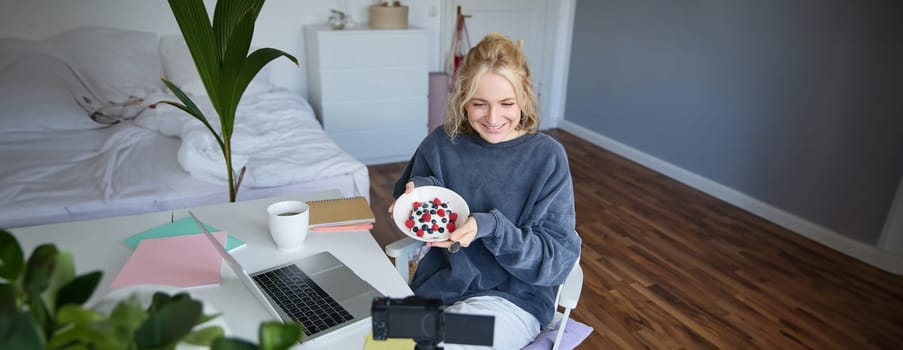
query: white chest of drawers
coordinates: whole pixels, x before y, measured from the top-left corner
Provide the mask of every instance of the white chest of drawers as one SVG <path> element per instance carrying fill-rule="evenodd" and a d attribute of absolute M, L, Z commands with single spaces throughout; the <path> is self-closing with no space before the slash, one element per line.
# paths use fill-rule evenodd
<path fill-rule="evenodd" d="M 366 164 L 374 164 L 408 160 L 427 133 L 428 115 L 428 51 L 427 34 L 423 29 L 387 30 L 353 29 L 333 30 L 324 25 L 305 26 L 305 42 L 310 100 L 327 134 L 349 154 Z"/>

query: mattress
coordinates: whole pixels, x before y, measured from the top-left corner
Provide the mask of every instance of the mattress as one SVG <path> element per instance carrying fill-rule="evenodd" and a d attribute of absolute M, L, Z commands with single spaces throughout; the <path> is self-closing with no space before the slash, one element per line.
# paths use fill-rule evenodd
<path fill-rule="evenodd" d="M 160 81 L 161 75 L 178 84 L 205 116 L 212 129 L 219 131 L 219 120 L 182 39 L 175 35 L 158 40 L 154 33 L 85 26 L 39 41 L 0 37 L 0 181 L 0 228 L 6 228 L 122 215 L 229 202 L 224 155 L 208 127 L 181 110 L 158 101 L 177 99 Z M 324 133 L 309 103 L 298 93 L 271 85 L 260 73 L 243 93 L 232 129 L 232 164 L 234 170 L 247 169 L 238 193 L 238 200 L 286 194 L 338 190 L 345 196 L 360 195 L 369 198 L 369 178 L 366 166 L 346 153 Z"/>
<path fill-rule="evenodd" d="M 127 122 L 104 129 L 79 131 L 3 134 L 0 138 L 0 209 L 0 227 L 7 228 L 123 215 L 228 202 L 228 192 L 225 184 L 215 184 L 194 178 L 180 166 L 175 156 L 181 144 L 180 138 L 165 136 Z M 367 174 L 364 168 L 352 173 L 324 173 L 322 177 L 281 186 L 263 187 L 244 187 L 239 189 L 238 200 L 243 200 L 295 193 L 306 193 L 338 189 L 344 196 L 365 195 L 356 181 Z"/>

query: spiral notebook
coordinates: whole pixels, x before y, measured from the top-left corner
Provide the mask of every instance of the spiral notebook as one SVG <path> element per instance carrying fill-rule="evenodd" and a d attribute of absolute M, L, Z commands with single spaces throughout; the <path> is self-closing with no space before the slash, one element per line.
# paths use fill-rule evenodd
<path fill-rule="evenodd" d="M 374 223 L 375 217 L 368 203 L 365 198 L 361 196 L 353 197 L 313 201 L 307 202 L 310 208 L 309 228 L 332 226 L 337 226 Z"/>

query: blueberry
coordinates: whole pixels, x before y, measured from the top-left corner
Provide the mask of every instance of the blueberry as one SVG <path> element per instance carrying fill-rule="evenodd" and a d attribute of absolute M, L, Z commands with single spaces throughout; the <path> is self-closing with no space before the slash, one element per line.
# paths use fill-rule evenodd
<path fill-rule="evenodd" d="M 430 214 L 436 214 L 436 210 L 430 210 Z"/>
<path fill-rule="evenodd" d="M 438 222 L 435 220 L 431 220 L 431 223 L 435 224 Z"/>
<path fill-rule="evenodd" d="M 442 218 L 441 221 L 442 223 L 446 223 L 447 221 L 447 219 L 446 218 Z"/>
<path fill-rule="evenodd" d="M 428 208 L 428 204 L 427 203 L 423 203 L 422 206 L 422 208 Z"/>
<path fill-rule="evenodd" d="M 445 232 L 445 228 L 439 228 L 439 233 L 443 233 Z"/>
<path fill-rule="evenodd" d="M 440 207 L 438 205 L 434 204 L 432 204 L 432 208 L 436 209 L 436 208 Z"/>
<path fill-rule="evenodd" d="M 428 225 L 426 224 L 424 224 L 420 227 L 424 230 L 427 230 L 428 229 Z"/>
<path fill-rule="evenodd" d="M 416 233 L 418 231 L 418 227 L 414 226 L 413 228 L 412 226 L 412 231 Z"/>
<path fill-rule="evenodd" d="M 442 208 L 446 208 L 448 207 L 446 203 L 442 203 L 441 206 Z"/>
<path fill-rule="evenodd" d="M 422 215 L 422 211 L 418 210 L 417 212 L 416 210 L 416 215 Z"/>
<path fill-rule="evenodd" d="M 425 221 L 422 219 L 418 219 L 419 222 L 422 223 Z"/>
<path fill-rule="evenodd" d="M 431 229 L 427 229 L 427 233 L 432 234 L 433 232 L 433 230 Z"/>

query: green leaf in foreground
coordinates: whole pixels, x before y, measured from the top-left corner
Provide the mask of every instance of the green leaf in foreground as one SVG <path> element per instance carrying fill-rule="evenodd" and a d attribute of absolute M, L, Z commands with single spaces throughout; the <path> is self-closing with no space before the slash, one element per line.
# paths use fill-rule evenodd
<path fill-rule="evenodd" d="M 57 309 L 66 304 L 76 304 L 80 305 L 86 302 L 94 292 L 102 276 L 102 271 L 95 271 L 90 273 L 82 275 L 76 277 L 60 288 L 56 300 Z"/>
<path fill-rule="evenodd" d="M 215 340 L 211 346 L 211 350 L 258 350 L 259 348 L 255 345 L 247 341 L 241 339 L 235 338 L 220 337 Z"/>
<path fill-rule="evenodd" d="M 51 244 L 44 244 L 35 248 L 28 260 L 26 264 L 24 279 L 24 286 L 28 294 L 39 295 L 46 290 L 50 283 L 50 279 L 56 267 L 59 252 L 55 245 Z"/>
<path fill-rule="evenodd" d="M 20 275 L 24 261 L 23 252 L 19 243 L 13 235 L 7 231 L 0 229 L 0 278 L 6 279 L 8 281 L 15 281 Z"/>
<path fill-rule="evenodd" d="M 216 339 L 224 336 L 224 332 L 222 328 L 216 325 L 207 327 L 192 332 L 182 340 L 185 342 L 193 345 L 204 346 L 210 346 Z"/>
<path fill-rule="evenodd" d="M 301 329 L 299 325 L 292 323 L 288 323 L 284 324 L 277 321 L 266 322 L 261 324 L 259 330 L 259 334 L 260 348 L 264 350 L 282 350 L 287 349 L 296 344 L 301 338 Z"/>
<path fill-rule="evenodd" d="M 28 313 L 17 309 L 9 310 L 4 309 L 0 311 L 0 349 L 8 349 L 37 350 L 44 349 L 44 338 L 42 332 L 32 320 Z"/>
<path fill-rule="evenodd" d="M 188 335 L 202 315 L 202 305 L 199 301 L 191 299 L 186 293 L 180 293 L 161 306 L 152 305 L 153 312 L 149 308 L 149 317 L 135 333 L 135 342 L 139 349 L 155 349 L 167 347 L 176 344 L 179 340 Z M 154 304 L 159 299 L 156 294 L 163 294 L 157 292 L 154 297 Z"/>

